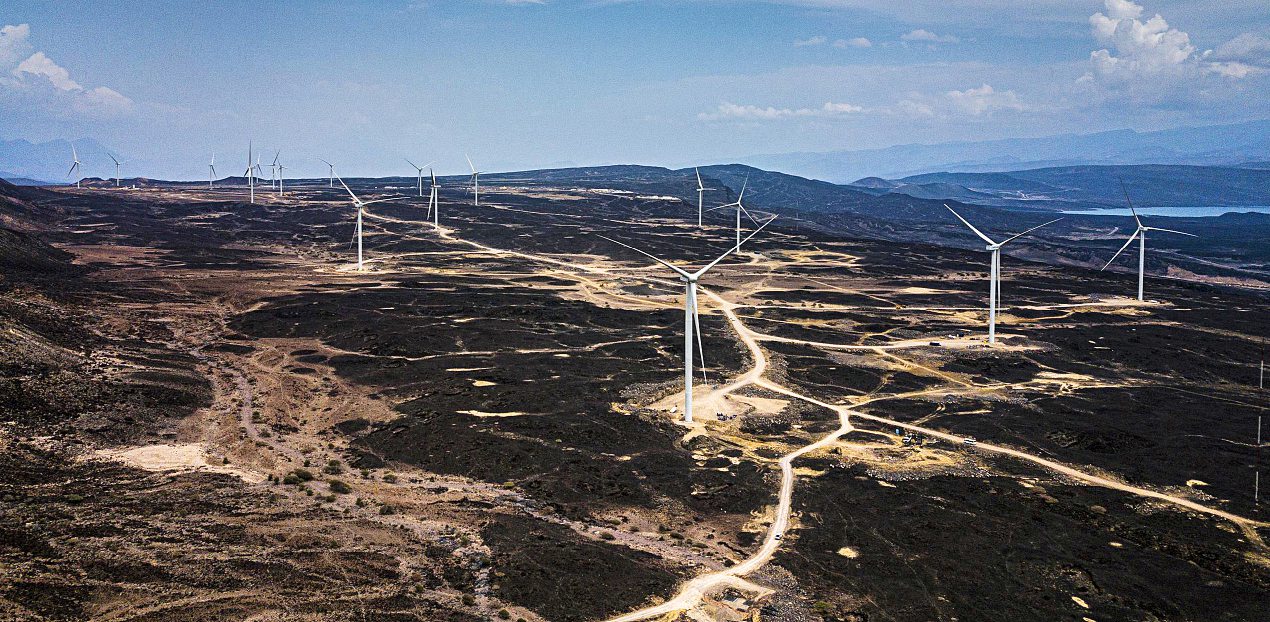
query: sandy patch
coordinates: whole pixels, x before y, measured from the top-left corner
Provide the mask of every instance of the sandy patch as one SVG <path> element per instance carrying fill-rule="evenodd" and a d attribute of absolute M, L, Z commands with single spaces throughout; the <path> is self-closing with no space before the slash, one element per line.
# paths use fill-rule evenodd
<path fill-rule="evenodd" d="M 837 554 L 846 558 L 853 559 L 859 557 L 859 552 L 853 548 L 845 546 L 837 550 Z"/>
<path fill-rule="evenodd" d="M 476 380 L 472 382 L 472 386 L 479 387 L 485 387 L 494 386 L 498 383 L 488 381 L 480 380 Z"/>
<path fill-rule="evenodd" d="M 457 412 L 483 418 L 501 418 L 525 416 L 528 414 L 526 413 L 517 411 L 497 413 L 487 412 L 472 410 L 457 411 Z"/>
<path fill-rule="evenodd" d="M 229 465 L 215 464 L 208 461 L 205 445 L 198 443 L 173 445 L 164 444 L 141 446 L 127 449 L 101 450 L 94 452 L 96 456 L 121 462 L 140 469 L 157 472 L 212 472 L 233 475 L 249 483 L 260 483 L 266 480 L 263 475 Z"/>

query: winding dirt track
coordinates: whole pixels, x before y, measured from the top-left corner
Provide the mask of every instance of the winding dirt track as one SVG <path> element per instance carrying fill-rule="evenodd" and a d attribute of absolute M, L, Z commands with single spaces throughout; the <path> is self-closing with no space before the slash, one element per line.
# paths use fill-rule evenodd
<path fill-rule="evenodd" d="M 832 410 L 838 414 L 840 427 L 813 443 L 787 454 L 778 461 L 781 475 L 774 516 L 761 547 L 753 555 L 736 565 L 703 574 L 683 583 L 674 597 L 660 604 L 612 618 L 607 622 L 633 622 L 693 609 L 709 594 L 725 587 L 735 587 L 758 593 L 770 591 L 742 578 L 764 567 L 783 542 L 779 538 L 787 530 L 791 513 L 794 482 L 793 462 L 801 456 L 833 445 L 844 435 L 854 430 L 849 418 L 853 416 L 928 435 L 959 445 L 963 438 L 936 430 L 859 412 L 843 406 L 825 403 L 763 378 L 768 364 L 767 356 L 759 345 L 759 340 L 771 340 L 830 348 L 857 349 L 852 346 L 802 341 L 765 335 L 748 328 L 734 311 L 737 306 L 704 287 L 698 290 L 715 303 L 750 352 L 754 366 L 732 382 L 712 392 L 711 398 L 717 398 L 747 386 L 756 386 Z M 976 445 L 976 450 L 1008 456 L 1035 464 L 1059 474 L 1090 484 L 1172 504 L 1193 511 L 1211 515 L 1232 522 L 1256 543 L 1263 544 L 1255 528 L 1270 526 L 1268 522 L 1258 521 L 1206 506 L 1187 499 L 1112 480 L 1011 448 L 981 442 Z M 512 256 L 594 274 L 611 274 L 617 271 L 601 267 L 577 264 L 557 258 L 497 248 L 458 237 L 452 230 L 441 229 L 440 237 L 484 252 Z M 860 349 L 879 350 L 875 345 Z"/>

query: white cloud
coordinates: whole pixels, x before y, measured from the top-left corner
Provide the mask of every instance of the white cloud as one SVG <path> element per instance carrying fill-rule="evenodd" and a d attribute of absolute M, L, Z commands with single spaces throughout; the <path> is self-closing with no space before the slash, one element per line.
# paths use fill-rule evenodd
<path fill-rule="evenodd" d="M 11 68 L 8 73 L 13 78 L 0 78 L 0 94 L 17 100 L 28 106 L 35 106 L 53 115 L 70 115 L 111 116 L 133 111 L 134 101 L 105 85 L 87 88 L 72 78 L 68 70 L 59 65 L 42 51 L 36 51 L 14 66 L 15 61 L 29 52 L 30 27 L 26 24 L 0 27 L 0 69 Z"/>
<path fill-rule="evenodd" d="M 833 43 L 834 47 L 841 48 L 853 47 L 856 48 L 867 48 L 873 45 L 869 39 L 864 37 L 855 37 L 857 38 L 845 39 L 838 39 Z"/>
<path fill-rule="evenodd" d="M 27 41 L 30 30 L 28 23 L 17 25 L 6 25 L 0 29 L 0 67 L 7 67 L 26 54 L 30 47 Z"/>
<path fill-rule="evenodd" d="M 807 39 L 801 40 L 795 40 L 793 45 L 797 47 L 819 46 L 826 43 L 827 39 L 823 36 L 814 36 Z"/>
<path fill-rule="evenodd" d="M 952 35 L 940 35 L 924 29 L 916 29 L 900 36 L 901 40 L 907 42 L 949 43 L 959 43 L 961 39 Z"/>
<path fill-rule="evenodd" d="M 737 120 L 763 121 L 796 118 L 833 117 L 864 111 L 863 107 L 847 103 L 826 102 L 823 106 L 816 108 L 790 108 L 762 107 L 751 105 L 740 105 L 726 102 L 719 105 L 714 112 L 698 114 L 698 119 L 706 121 Z"/>
<path fill-rule="evenodd" d="M 1139 19 L 1143 12 L 1143 7 L 1128 0 L 1105 0 L 1106 13 L 1095 13 L 1089 19 L 1095 38 L 1101 43 L 1111 47 L 1091 52 L 1091 61 L 1096 72 L 1104 76 L 1154 74 L 1179 70 L 1192 58 L 1197 48 L 1191 44 L 1188 34 L 1170 27 L 1163 17 L 1157 14 L 1144 22 Z"/>
<path fill-rule="evenodd" d="M 1143 21 L 1144 7 L 1130 0 L 1104 0 L 1105 12 L 1094 13 L 1089 20 L 1095 39 L 1107 47 L 1090 53 L 1092 70 L 1079 81 L 1090 84 L 1096 78 L 1105 83 L 1149 91 L 1153 83 L 1156 88 L 1177 88 L 1183 84 L 1200 82 L 1205 76 L 1214 75 L 1238 80 L 1270 69 L 1270 41 L 1258 35 L 1245 33 L 1213 50 L 1198 52 L 1188 33 L 1174 28 L 1159 14 Z"/>
<path fill-rule="evenodd" d="M 982 86 L 961 91 L 948 91 L 945 96 L 955 108 L 965 113 L 977 116 L 1004 110 L 1022 111 L 1026 108 L 1020 103 L 1016 93 L 1012 90 L 996 91 L 991 85 L 983 84 Z"/>
<path fill-rule="evenodd" d="M 65 91 L 78 91 L 84 88 L 69 77 L 68 71 L 55 63 L 42 52 L 36 52 L 18 65 L 11 73 L 20 78 L 24 78 L 23 74 L 27 74 L 44 77 L 57 89 Z"/>

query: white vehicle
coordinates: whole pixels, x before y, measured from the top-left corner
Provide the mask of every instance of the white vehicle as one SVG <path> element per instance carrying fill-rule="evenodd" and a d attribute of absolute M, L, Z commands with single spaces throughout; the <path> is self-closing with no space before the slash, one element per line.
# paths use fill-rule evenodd
<path fill-rule="evenodd" d="M 963 441 L 964 444 L 969 445 L 973 445 L 977 444 L 977 440 L 973 437 L 966 437 Z"/>

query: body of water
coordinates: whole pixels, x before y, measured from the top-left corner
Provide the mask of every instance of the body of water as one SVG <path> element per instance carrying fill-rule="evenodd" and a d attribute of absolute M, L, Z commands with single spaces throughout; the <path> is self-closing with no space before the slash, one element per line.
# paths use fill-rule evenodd
<path fill-rule="evenodd" d="M 1149 216 L 1186 217 L 1214 217 L 1229 213 L 1243 213 L 1252 212 L 1270 214 L 1270 206 L 1239 206 L 1235 207 L 1221 206 L 1177 206 L 1175 207 L 1147 207 L 1137 208 L 1138 215 Z M 1063 214 L 1088 215 L 1101 215 L 1110 216 L 1119 215 L 1130 216 L 1129 210 L 1125 208 L 1112 208 L 1110 209 L 1097 209 L 1064 211 Z"/>

